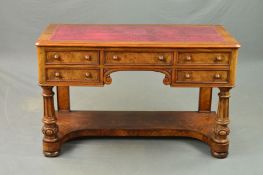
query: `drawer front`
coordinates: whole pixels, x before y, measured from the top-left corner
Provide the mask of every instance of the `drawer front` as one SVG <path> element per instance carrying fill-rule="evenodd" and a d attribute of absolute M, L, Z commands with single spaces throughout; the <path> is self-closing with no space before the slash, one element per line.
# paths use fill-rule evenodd
<path fill-rule="evenodd" d="M 89 64 L 94 65 L 99 64 L 99 52 L 97 51 L 77 51 L 59 52 L 61 51 L 57 52 L 51 51 L 53 52 L 47 52 L 47 56 L 46 61 L 47 64 Z"/>
<path fill-rule="evenodd" d="M 100 70 L 92 69 L 67 69 L 54 68 L 50 69 L 47 69 L 47 81 L 73 81 L 90 82 L 99 82 L 100 78 Z"/>
<path fill-rule="evenodd" d="M 205 71 L 199 70 L 201 71 L 191 70 L 178 70 L 177 73 L 176 77 L 176 82 L 180 83 L 228 83 L 229 78 L 228 77 L 228 71 Z"/>
<path fill-rule="evenodd" d="M 199 53 L 192 52 L 179 52 L 178 55 L 177 63 L 180 64 L 196 64 L 198 65 L 203 64 L 220 65 L 229 65 L 230 53 L 224 52 L 226 53 L 207 53 L 203 52 Z"/>
<path fill-rule="evenodd" d="M 105 64 L 110 65 L 121 65 L 119 64 L 126 65 L 172 65 L 172 59 L 173 55 L 172 52 L 127 52 L 113 51 L 109 51 L 105 53 Z"/>

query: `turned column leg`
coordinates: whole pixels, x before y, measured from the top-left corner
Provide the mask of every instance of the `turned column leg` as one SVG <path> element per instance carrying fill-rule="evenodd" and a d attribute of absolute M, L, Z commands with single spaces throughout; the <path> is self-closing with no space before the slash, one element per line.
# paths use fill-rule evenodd
<path fill-rule="evenodd" d="M 213 156 L 219 158 L 225 158 L 228 154 L 229 141 L 227 137 L 229 135 L 230 131 L 228 127 L 229 121 L 229 104 L 230 92 L 229 92 L 231 88 L 219 88 L 220 90 L 219 95 L 219 99 L 218 108 L 215 126 L 214 129 L 213 144 L 211 150 Z"/>
<path fill-rule="evenodd" d="M 43 120 L 44 125 L 42 129 L 43 135 L 44 133 L 43 144 L 43 152 L 45 156 L 50 157 L 54 157 L 59 155 L 59 149 L 58 130 L 58 126 L 56 123 L 57 121 L 54 108 L 54 101 L 53 99 L 54 93 L 52 90 L 53 87 L 51 86 L 42 86 L 43 92 L 42 94 L 44 103 L 44 114 L 42 122 Z"/>
<path fill-rule="evenodd" d="M 58 109 L 59 111 L 63 110 L 66 111 L 70 111 L 70 95 L 69 86 L 57 86 L 57 103 Z"/>
<path fill-rule="evenodd" d="M 200 87 L 199 94 L 199 106 L 198 111 L 201 112 L 211 112 L 211 108 L 212 96 L 212 88 L 210 87 Z"/>

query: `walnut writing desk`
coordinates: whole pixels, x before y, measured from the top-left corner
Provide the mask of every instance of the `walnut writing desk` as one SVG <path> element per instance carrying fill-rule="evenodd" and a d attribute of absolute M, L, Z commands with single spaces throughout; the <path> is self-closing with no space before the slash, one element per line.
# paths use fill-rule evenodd
<path fill-rule="evenodd" d="M 48 26 L 36 43 L 38 53 L 39 77 L 39 84 L 43 90 L 44 108 L 43 127 L 42 131 L 44 135 L 43 142 L 43 154 L 48 157 L 57 156 L 63 143 L 68 140 L 79 137 L 90 136 L 179 136 L 196 138 L 210 145 L 212 155 L 218 158 L 223 158 L 227 156 L 228 152 L 229 141 L 227 137 L 229 133 L 229 104 L 230 90 L 235 84 L 237 56 L 239 44 L 221 25 L 93 25 L 65 24 L 57 25 L 53 24 Z M 200 88 L 199 95 L 199 106 L 198 111 L 150 111 L 146 112 L 126 111 L 70 111 L 69 86 L 102 86 L 112 83 L 111 74 L 118 71 L 154 71 L 164 74 L 163 84 L 173 87 L 193 87 Z M 217 113 L 211 110 L 212 88 L 219 88 L 219 99 Z M 58 110 L 55 112 L 52 88 L 57 86 L 57 98 Z"/>

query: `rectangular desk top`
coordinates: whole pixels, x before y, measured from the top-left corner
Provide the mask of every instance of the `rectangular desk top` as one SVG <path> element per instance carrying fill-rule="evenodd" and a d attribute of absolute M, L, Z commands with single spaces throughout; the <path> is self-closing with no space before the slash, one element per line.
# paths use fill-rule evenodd
<path fill-rule="evenodd" d="M 37 46 L 77 46 L 100 47 L 169 47 L 186 48 L 184 47 L 193 48 L 239 48 L 240 46 L 238 42 L 220 25 L 185 25 L 165 24 L 163 25 L 153 24 L 91 24 L 51 24 L 43 32 L 36 43 Z"/>

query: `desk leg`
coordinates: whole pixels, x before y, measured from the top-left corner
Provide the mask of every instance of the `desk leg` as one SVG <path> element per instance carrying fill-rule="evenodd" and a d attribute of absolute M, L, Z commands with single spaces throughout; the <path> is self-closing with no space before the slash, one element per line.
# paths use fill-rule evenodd
<path fill-rule="evenodd" d="M 227 137 L 229 135 L 230 131 L 228 127 L 229 121 L 229 104 L 230 92 L 229 92 L 231 88 L 227 88 L 223 87 L 225 88 L 218 88 L 220 89 L 219 96 L 218 110 L 217 112 L 216 123 L 214 129 L 213 143 L 211 151 L 213 156 L 219 158 L 225 158 L 228 154 L 229 141 Z"/>
<path fill-rule="evenodd" d="M 44 114 L 42 122 L 43 120 L 44 125 L 42 129 L 43 135 L 44 133 L 43 144 L 43 152 L 45 156 L 50 157 L 54 157 L 58 155 L 59 153 L 59 149 L 58 132 L 57 118 L 56 117 L 54 107 L 54 99 L 53 101 L 54 92 L 52 91 L 53 87 L 51 86 L 42 86 L 43 91 L 42 93 L 44 104 Z"/>
<path fill-rule="evenodd" d="M 70 111 L 70 95 L 69 86 L 57 86 L 57 100 L 58 110 Z"/>
<path fill-rule="evenodd" d="M 199 91 L 199 106 L 198 111 L 201 112 L 211 112 L 211 108 L 212 96 L 212 88 L 208 87 L 201 87 Z"/>

